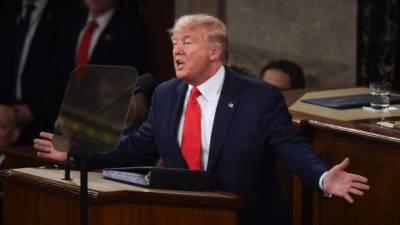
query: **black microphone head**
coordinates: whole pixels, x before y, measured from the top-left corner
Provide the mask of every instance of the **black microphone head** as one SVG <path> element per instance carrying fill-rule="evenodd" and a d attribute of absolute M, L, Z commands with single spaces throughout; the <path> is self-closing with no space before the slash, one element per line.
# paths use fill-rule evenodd
<path fill-rule="evenodd" d="M 138 91 L 140 91 L 146 94 L 149 92 L 151 92 L 155 84 L 155 80 L 153 76 L 149 73 L 142 74 L 144 75 L 139 76 L 137 83 L 137 87 Z"/>

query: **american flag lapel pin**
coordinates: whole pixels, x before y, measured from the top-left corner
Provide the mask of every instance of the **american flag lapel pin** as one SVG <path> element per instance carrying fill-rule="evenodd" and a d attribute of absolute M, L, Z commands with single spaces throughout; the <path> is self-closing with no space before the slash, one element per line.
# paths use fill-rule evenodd
<path fill-rule="evenodd" d="M 231 102 L 229 102 L 228 105 L 229 108 L 233 108 L 234 106 L 235 105 Z"/>

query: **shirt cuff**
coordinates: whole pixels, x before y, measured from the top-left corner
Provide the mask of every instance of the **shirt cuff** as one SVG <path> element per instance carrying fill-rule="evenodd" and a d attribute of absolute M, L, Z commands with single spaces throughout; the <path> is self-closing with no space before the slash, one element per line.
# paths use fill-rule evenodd
<path fill-rule="evenodd" d="M 323 187 L 323 180 L 327 174 L 327 172 L 324 172 L 321 176 L 319 180 L 319 187 L 322 191 L 323 193 L 323 197 L 331 198 L 332 196 L 332 194 L 325 191 Z"/>

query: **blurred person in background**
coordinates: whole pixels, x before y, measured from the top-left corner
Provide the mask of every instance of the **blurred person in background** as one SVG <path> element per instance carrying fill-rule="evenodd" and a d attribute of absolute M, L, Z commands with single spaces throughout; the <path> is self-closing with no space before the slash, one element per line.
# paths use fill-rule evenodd
<path fill-rule="evenodd" d="M 145 32 L 142 17 L 139 10 L 133 10 L 124 6 L 129 2 L 132 4 L 132 1 L 115 0 L 84 0 L 80 3 L 82 7 L 77 12 L 70 12 L 68 16 L 65 16 L 63 26 L 66 32 L 64 36 L 60 41 L 52 71 L 53 71 L 51 79 L 54 83 L 52 92 L 57 93 L 53 97 L 53 102 L 60 106 L 63 98 L 65 89 L 68 83 L 71 72 L 76 68 L 85 64 L 94 65 L 125 66 L 129 66 L 133 67 L 137 70 L 139 75 L 147 72 Z M 142 94 L 142 98 L 146 97 Z"/>
<path fill-rule="evenodd" d="M 0 77 L 0 103 L 6 104 L 13 108 L 17 122 L 22 127 L 22 132 L 18 140 L 18 144 L 30 144 L 35 136 L 37 136 L 40 130 L 52 130 L 54 121 L 56 114 L 50 112 L 55 112 L 58 106 L 51 103 L 48 91 L 52 85 L 49 75 L 49 70 L 57 48 L 57 43 L 60 36 L 61 11 L 68 9 L 69 1 L 47 0 L 24 0 L 20 1 L 10 0 L 3 0 L 0 7 L 0 26 L 2 29 L 2 34 L 0 37 L 0 66 L 2 69 L 2 74 Z"/>
<path fill-rule="evenodd" d="M 278 60 L 276 61 L 272 61 L 263 67 L 260 73 L 260 79 L 261 79 L 283 90 L 300 89 L 305 88 L 305 79 L 303 71 L 300 66 L 295 63 L 291 61 L 285 60 Z"/>
<path fill-rule="evenodd" d="M 12 108 L 5 105 L 0 105 L 0 149 L 3 149 L 12 145 L 15 143 L 20 134 L 20 128 L 17 126 L 16 117 Z"/>

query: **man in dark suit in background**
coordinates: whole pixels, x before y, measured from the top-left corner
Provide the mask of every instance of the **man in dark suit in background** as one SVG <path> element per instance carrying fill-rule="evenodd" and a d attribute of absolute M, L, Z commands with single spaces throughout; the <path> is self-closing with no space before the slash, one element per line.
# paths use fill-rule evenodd
<path fill-rule="evenodd" d="M 354 202 L 350 194 L 363 195 L 363 190 L 368 190 L 367 179 L 359 175 L 347 173 L 344 169 L 349 163 L 348 159 L 328 170 L 305 140 L 297 134 L 291 123 L 290 116 L 282 96 L 277 88 L 264 82 L 238 74 L 226 68 L 223 64 L 228 58 L 228 41 L 225 25 L 215 17 L 203 14 L 182 16 L 170 31 L 173 48 L 174 63 L 177 77 L 158 86 L 155 91 L 152 100 L 152 106 L 147 119 L 137 132 L 123 137 L 114 152 L 99 156 L 90 160 L 91 167 L 101 167 L 151 165 L 160 157 L 165 167 L 197 169 L 206 170 L 212 179 L 212 186 L 216 189 L 236 193 L 249 205 L 240 213 L 240 224 L 291 224 L 289 216 L 282 206 L 279 196 L 275 171 L 275 159 L 278 158 L 286 166 L 300 177 L 312 189 L 345 198 L 348 202 Z M 53 135 L 48 133 L 41 133 L 41 139 L 36 139 L 34 147 L 38 149 L 38 155 L 62 161 L 66 159 L 66 153 L 56 152 L 51 142 Z"/>
<path fill-rule="evenodd" d="M 53 75 L 55 79 L 61 81 L 61 89 L 63 90 L 69 78 L 70 74 L 74 68 L 83 64 L 114 65 L 131 66 L 138 70 L 139 74 L 147 72 L 147 66 L 145 52 L 146 46 L 144 33 L 144 26 L 138 17 L 131 16 L 118 5 L 119 1 L 113 0 L 84 0 L 84 5 L 87 10 L 77 15 L 75 12 L 65 18 L 65 22 L 63 26 L 66 31 L 64 37 L 60 42 Z"/>
<path fill-rule="evenodd" d="M 140 75 L 147 72 L 146 51 L 146 46 L 144 25 L 140 15 L 130 15 L 128 10 L 121 7 L 120 1 L 116 0 L 83 0 L 85 10 L 77 12 L 72 12 L 64 17 L 64 23 L 62 26 L 65 32 L 64 36 L 60 41 L 54 64 L 52 70 L 52 79 L 54 83 L 51 92 L 56 93 L 53 97 L 52 102 L 60 107 L 71 72 L 77 67 L 84 64 L 101 65 L 128 66 L 134 67 Z M 136 104 L 142 103 L 139 108 L 148 108 L 146 98 L 142 93 L 135 96 Z M 135 126 L 135 124 L 130 125 Z"/>
<path fill-rule="evenodd" d="M 0 38 L 0 65 L 2 72 L 0 78 L 1 87 L 0 102 L 10 105 L 14 110 L 19 125 L 23 127 L 22 133 L 18 143 L 23 144 L 32 143 L 33 138 L 37 136 L 40 130 L 52 130 L 53 125 L 56 115 L 48 113 L 58 106 L 51 105 L 47 97 L 52 83 L 48 76 L 49 68 L 54 57 L 59 33 L 61 10 L 65 10 L 68 7 L 66 1 L 51 0 L 32 0 L 12 1 L 4 0 L 2 5 L 4 12 L 1 12 L 0 19 L 1 28 L 3 33 Z"/>

